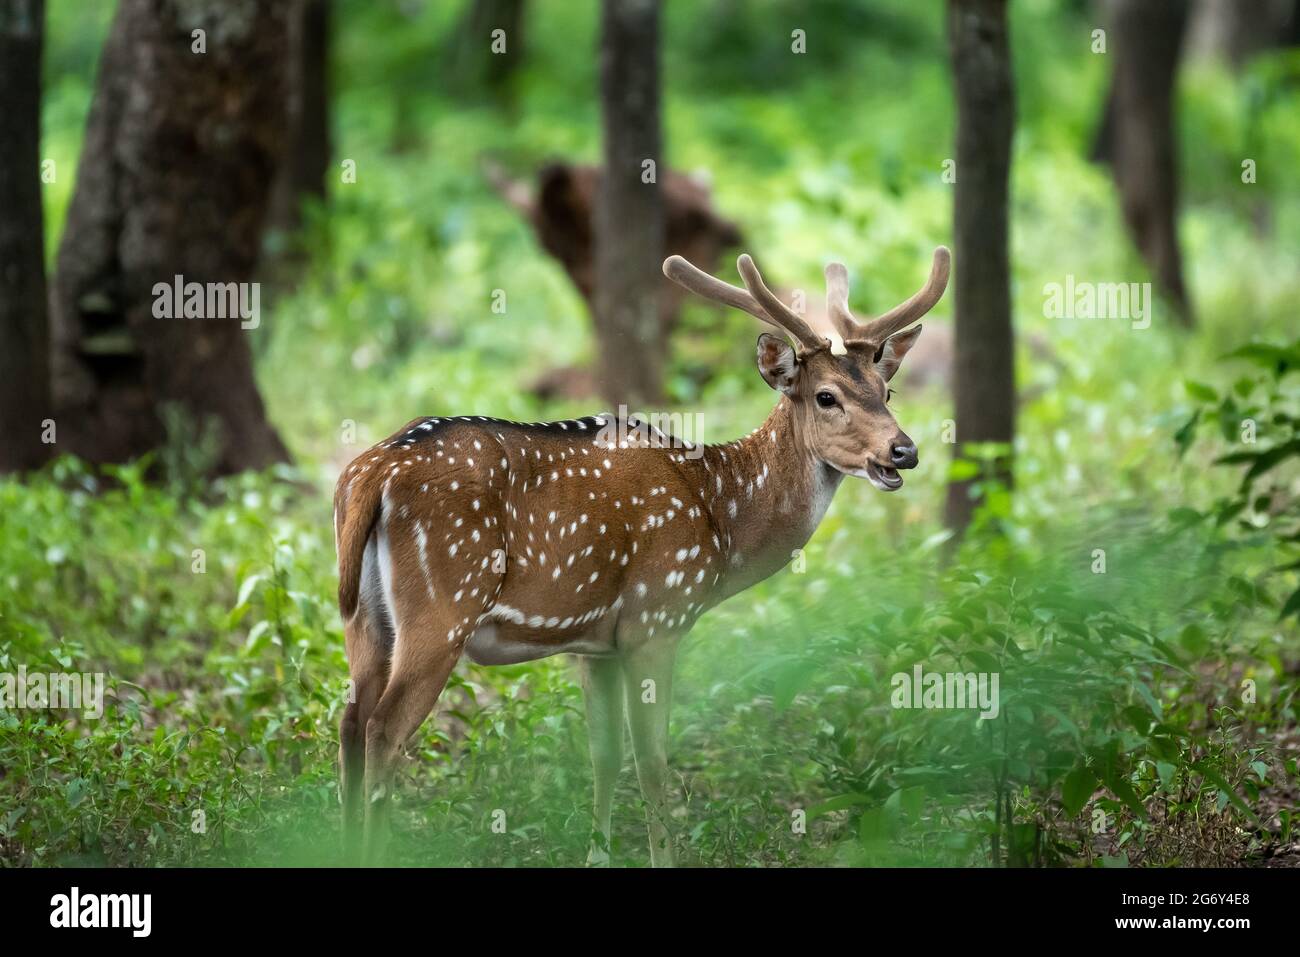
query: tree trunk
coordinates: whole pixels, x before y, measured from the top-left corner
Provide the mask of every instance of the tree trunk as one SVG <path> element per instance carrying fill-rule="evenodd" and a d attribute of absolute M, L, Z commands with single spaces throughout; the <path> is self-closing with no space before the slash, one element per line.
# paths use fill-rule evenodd
<path fill-rule="evenodd" d="M 262 231 L 286 123 L 287 5 L 271 0 L 236 5 L 216 0 L 122 0 L 104 50 L 74 192 L 60 249 L 53 297 L 54 379 L 60 435 L 74 452 L 95 462 L 121 462 L 153 449 L 165 440 L 164 409 L 180 408 L 196 429 L 216 424 L 220 438 L 213 470 L 223 474 L 286 460 L 287 451 L 268 421 L 254 380 L 247 324 L 227 303 L 203 309 L 204 318 L 157 318 L 165 299 L 154 294 L 156 283 L 248 284 L 259 256 Z M 243 286 L 251 306 L 257 286 Z"/>
<path fill-rule="evenodd" d="M 1300 21 L 1300 4 L 1293 0 L 1195 0 L 1190 16 L 1187 42 L 1190 56 L 1222 60 L 1238 71 L 1252 56 L 1285 45 L 1292 41 Z"/>
<path fill-rule="evenodd" d="M 447 88 L 469 92 L 485 91 L 493 96 L 501 97 L 507 93 L 511 79 L 522 60 L 524 48 L 524 20 L 525 0 L 471 0 L 465 16 L 449 36 L 443 59 L 448 66 L 444 73 Z M 505 31 L 500 41 L 506 46 L 503 52 L 493 51 L 495 30 Z"/>
<path fill-rule="evenodd" d="M 658 177 L 661 155 L 659 88 L 659 5 L 657 0 L 603 0 L 600 47 L 600 78 L 604 144 L 604 165 L 595 210 L 596 257 L 595 324 L 598 346 L 597 378 L 603 396 L 612 403 L 650 403 L 660 401 L 664 344 L 658 317 L 658 301 L 665 236 L 665 221 Z"/>
<path fill-rule="evenodd" d="M 50 388 L 43 220 L 39 148 L 44 0 L 13 0 L 0 6 L 0 337 L 0 472 L 24 470 L 40 465 L 51 453 L 51 446 L 42 441 L 43 421 L 53 418 Z"/>
<path fill-rule="evenodd" d="M 275 228 L 286 232 L 295 230 L 301 222 L 301 205 L 304 198 L 324 199 L 326 195 L 326 178 L 331 156 L 329 98 L 329 64 L 331 0 L 294 0 L 290 26 L 289 124 L 288 144 L 273 196 L 272 219 Z"/>
<path fill-rule="evenodd" d="M 967 443 L 1006 443 L 1009 452 L 996 461 L 994 479 L 1011 484 L 1010 444 L 1013 440 L 1015 411 L 1014 338 L 1010 299 L 1008 201 L 1015 105 L 1006 16 L 1006 0 L 949 0 L 948 29 L 956 102 L 956 189 L 954 209 L 955 327 L 954 400 L 958 455 Z M 946 513 L 947 525 L 960 536 L 970 523 L 976 504 L 969 481 L 949 484 Z"/>
<path fill-rule="evenodd" d="M 1109 163 L 1120 195 L 1124 217 L 1134 243 L 1151 270 L 1160 289 L 1174 307 L 1176 319 L 1185 326 L 1193 324 L 1192 309 L 1185 286 L 1177 234 L 1178 183 L 1177 178 L 1177 149 L 1173 111 L 1177 67 L 1188 15 L 1187 0 L 1120 0 L 1112 5 L 1112 28 L 1109 32 L 1110 53 L 1114 61 L 1111 85 L 1092 158 Z"/>

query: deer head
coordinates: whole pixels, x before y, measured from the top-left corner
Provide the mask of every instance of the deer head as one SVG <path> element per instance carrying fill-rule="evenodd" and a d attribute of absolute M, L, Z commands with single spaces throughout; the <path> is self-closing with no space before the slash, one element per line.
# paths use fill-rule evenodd
<path fill-rule="evenodd" d="M 703 272 L 678 255 L 667 258 L 662 268 L 667 276 L 684 287 L 708 299 L 736 307 L 779 329 L 792 340 L 765 332 L 757 341 L 757 365 L 766 383 L 790 398 L 798 432 L 808 449 L 823 462 L 845 474 L 867 478 L 878 489 L 890 492 L 903 486 L 900 470 L 915 468 L 919 460 L 914 442 L 900 428 L 888 406 L 890 381 L 922 330 L 915 323 L 941 299 L 950 271 L 950 250 L 941 246 L 935 250 L 930 278 L 914 296 L 875 319 L 857 321 L 848 307 L 848 273 L 840 262 L 826 266 L 827 302 L 826 316 L 812 324 L 786 306 L 767 286 L 749 255 L 739 256 L 738 268 L 746 289 L 735 287 Z"/>

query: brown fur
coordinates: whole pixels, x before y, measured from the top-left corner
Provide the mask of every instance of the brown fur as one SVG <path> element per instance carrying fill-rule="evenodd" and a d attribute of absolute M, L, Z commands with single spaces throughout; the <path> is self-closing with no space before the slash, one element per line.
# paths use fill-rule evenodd
<path fill-rule="evenodd" d="M 799 334 L 801 352 L 771 333 L 759 338 L 758 370 L 782 398 L 764 424 L 745 438 L 721 445 L 697 445 L 674 438 L 632 418 L 605 414 L 565 422 L 522 424 L 475 416 L 420 418 L 357 457 L 340 475 L 335 497 L 340 593 L 354 693 L 340 724 L 340 777 L 349 844 L 361 820 L 366 851 L 375 860 L 384 847 L 393 768 L 405 741 L 431 711 L 462 652 L 482 664 L 514 663 L 564 652 L 583 656 L 595 783 L 594 828 L 608 842 L 612 788 L 622 760 L 621 718 L 625 713 L 647 812 L 652 864 L 673 863 L 666 807 L 668 718 L 676 644 L 703 612 L 783 567 L 813 534 L 844 474 L 866 476 L 882 489 L 902 485 L 896 471 L 916 466 L 916 451 L 887 408 L 887 382 L 921 330 L 898 331 L 924 311 L 914 299 L 873 326 L 840 325 L 846 330 L 892 330 L 886 339 L 849 339 L 841 353 L 773 298 L 747 259 L 740 269 L 759 300 L 711 279 L 701 289 Z M 938 255 L 936 275 L 946 281 L 946 255 Z M 599 844 L 588 860 L 608 860 Z M 933 275 L 924 297 L 937 299 Z"/>

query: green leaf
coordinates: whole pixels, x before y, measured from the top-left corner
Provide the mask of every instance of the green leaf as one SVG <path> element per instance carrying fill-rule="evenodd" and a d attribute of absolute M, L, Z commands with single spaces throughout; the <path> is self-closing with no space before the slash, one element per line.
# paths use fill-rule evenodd
<path fill-rule="evenodd" d="M 252 650 L 257 646 L 258 640 L 270 627 L 270 621 L 262 620 L 255 623 L 251 629 L 245 642 L 245 649 Z"/>
<path fill-rule="evenodd" d="M 919 818 L 924 808 L 925 790 L 918 786 L 914 786 L 894 791 L 886 801 L 884 807 L 892 813 L 913 820 Z"/>
<path fill-rule="evenodd" d="M 829 799 L 808 809 L 807 815 L 810 820 L 826 814 L 856 806 L 860 806 L 872 803 L 869 795 L 857 793 L 847 793 Z"/>
<path fill-rule="evenodd" d="M 1221 791 L 1227 802 L 1231 804 L 1252 822 L 1257 827 L 1262 826 L 1252 810 L 1241 798 L 1222 775 L 1206 761 L 1202 760 L 1192 764 L 1191 768 L 1198 773 L 1207 781 Z"/>
<path fill-rule="evenodd" d="M 1300 587 L 1290 595 L 1279 615 L 1279 620 L 1284 619 L 1290 615 L 1300 613 Z"/>
<path fill-rule="evenodd" d="M 1083 764 L 1079 764 L 1063 779 L 1061 787 L 1062 804 L 1068 817 L 1076 817 L 1094 792 L 1097 782 L 1096 776 L 1092 769 Z"/>
<path fill-rule="evenodd" d="M 863 812 L 859 822 L 859 839 L 862 844 L 872 844 L 887 840 L 891 834 L 892 824 L 889 814 L 882 809 L 870 809 Z"/>
<path fill-rule="evenodd" d="M 1196 658 L 1204 654 L 1209 647 L 1210 643 L 1203 628 L 1198 623 L 1191 623 L 1184 627 L 1179 635 L 1179 644 Z"/>
<path fill-rule="evenodd" d="M 1158 721 L 1163 718 L 1163 709 L 1143 680 L 1134 681 L 1134 688 L 1147 704 Z"/>
<path fill-rule="evenodd" d="M 952 482 L 966 481 L 978 477 L 981 471 L 980 466 L 977 462 L 965 459 L 955 459 L 949 465 L 947 477 L 947 481 Z"/>
<path fill-rule="evenodd" d="M 1108 789 L 1113 793 L 1137 816 L 1142 819 L 1146 820 L 1146 811 L 1137 795 L 1127 780 L 1121 773 L 1114 772 L 1105 774 L 1103 782 Z"/>
<path fill-rule="evenodd" d="M 1157 761 L 1156 766 L 1157 772 L 1163 787 L 1166 791 L 1172 791 L 1176 779 L 1177 771 L 1177 766 L 1169 762 Z"/>
<path fill-rule="evenodd" d="M 1196 429 L 1201 416 L 1201 410 L 1198 409 L 1189 420 L 1178 429 L 1174 437 L 1178 450 L 1180 458 L 1184 455 L 1194 440 Z"/>

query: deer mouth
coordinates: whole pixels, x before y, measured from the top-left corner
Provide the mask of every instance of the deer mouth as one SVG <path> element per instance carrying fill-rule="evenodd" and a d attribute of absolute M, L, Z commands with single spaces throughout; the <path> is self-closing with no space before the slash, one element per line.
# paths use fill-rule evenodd
<path fill-rule="evenodd" d="M 895 491 L 903 486 L 903 478 L 896 469 L 868 460 L 865 470 L 865 475 L 878 490 L 885 491 Z"/>

